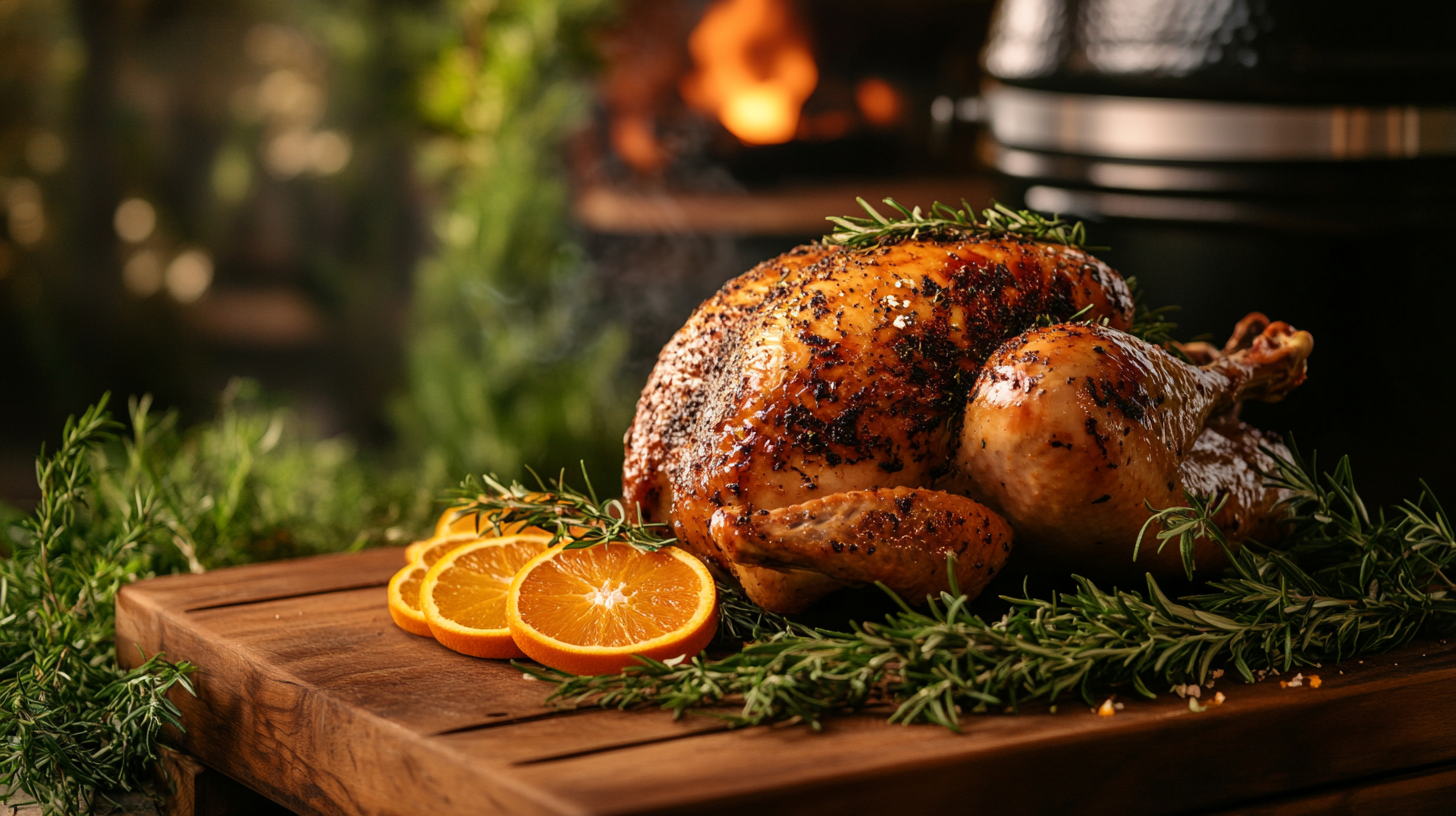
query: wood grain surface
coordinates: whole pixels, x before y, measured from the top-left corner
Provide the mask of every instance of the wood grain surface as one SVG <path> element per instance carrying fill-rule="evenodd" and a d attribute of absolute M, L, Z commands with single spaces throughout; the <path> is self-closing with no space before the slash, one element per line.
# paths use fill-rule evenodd
<path fill-rule="evenodd" d="M 880 711 L 837 718 L 819 734 L 801 726 L 726 730 L 719 719 L 698 715 L 676 721 L 661 711 L 556 711 L 542 706 L 549 689 L 503 662 L 468 658 L 394 627 L 387 612 L 384 583 L 404 563 L 401 550 L 376 550 L 155 579 L 126 587 L 117 600 L 118 656 L 128 666 L 156 653 L 197 664 L 197 697 L 177 692 L 187 730 L 171 738 L 200 761 L 301 814 L 435 814 L 902 813 L 991 809 L 999 814 L 1206 813 L 1290 814 L 1378 812 L 1384 802 L 1449 802 L 1455 783 L 1456 711 L 1456 648 L 1433 642 L 1375 659 L 1318 669 L 1323 687 L 1280 688 L 1276 677 L 1253 686 L 1226 677 L 1217 684 L 1229 700 L 1198 715 L 1172 694 L 1151 702 L 1128 696 L 1115 717 L 1096 717 L 1080 702 L 1063 701 L 1058 711 L 971 717 L 959 736 L 936 726 L 889 726 Z"/>

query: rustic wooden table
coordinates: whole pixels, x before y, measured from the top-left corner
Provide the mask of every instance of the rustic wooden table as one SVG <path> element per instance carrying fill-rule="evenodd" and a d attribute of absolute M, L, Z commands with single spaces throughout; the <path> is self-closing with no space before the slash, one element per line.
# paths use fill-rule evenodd
<path fill-rule="evenodd" d="M 395 628 L 386 610 L 385 583 L 403 561 L 401 550 L 379 550 L 152 579 L 125 588 L 117 600 L 118 656 L 128 666 L 158 652 L 197 664 L 197 696 L 176 694 L 187 731 L 174 739 L 193 758 L 300 814 L 468 814 L 865 813 L 964 812 L 1087 814 L 1192 813 L 1291 814 L 1336 813 L 1451 813 L 1456 789 L 1456 646 L 1425 644 L 1377 659 L 1320 669 L 1323 686 L 1281 689 L 1275 679 L 1251 686 L 1227 677 L 1218 683 L 1228 702 L 1198 715 L 1172 694 L 1150 703 L 1133 698 L 1113 717 L 1093 716 L 1083 704 L 1063 701 L 1060 712 L 972 718 L 960 736 L 934 726 L 889 726 L 882 711 L 841 717 L 817 734 L 804 726 L 729 730 L 710 717 L 672 718 L 661 711 L 554 711 L 541 705 L 550 689 L 501 662 L 468 658 Z"/>

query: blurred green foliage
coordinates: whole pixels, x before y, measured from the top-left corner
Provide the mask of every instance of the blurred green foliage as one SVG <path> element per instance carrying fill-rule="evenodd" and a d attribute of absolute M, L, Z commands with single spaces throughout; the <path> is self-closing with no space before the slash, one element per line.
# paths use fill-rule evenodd
<path fill-rule="evenodd" d="M 111 422 L 100 404 L 67 425 L 59 449 L 39 462 L 40 501 L 31 515 L 0 506 L 0 788 L 9 803 L 36 800 L 49 815 L 89 812 L 110 792 L 146 788 L 154 739 L 176 713 L 165 697 L 190 671 L 158 659 L 125 673 L 112 660 L 114 594 L 125 584 L 149 576 L 408 541 L 428 528 L 437 491 L 474 471 L 519 478 L 529 466 L 546 475 L 590 461 L 597 483 L 615 486 L 635 390 L 621 381 L 626 334 L 595 306 L 591 269 L 572 232 L 562 142 L 588 109 L 589 29 L 608 12 L 608 0 L 470 0 L 444 6 L 361 0 L 276 6 L 245 0 L 228 5 L 213 32 L 264 31 L 252 67 L 228 69 L 309 77 L 328 93 L 329 118 L 303 124 L 348 133 L 354 156 L 346 173 L 281 181 L 270 164 L 269 143 L 291 125 L 222 109 L 205 111 L 201 171 L 169 182 L 160 145 L 149 142 L 146 118 L 107 120 L 108 134 L 76 135 L 93 120 L 75 109 L 106 80 L 85 48 L 107 40 L 97 20 L 145 21 L 132 6 L 22 0 L 0 12 L 28 22 L 24 31 L 0 30 L 0 42 L 29 42 L 27 54 L 0 60 L 0 69 L 25 73 L 0 89 L 0 105 L 24 115 L 0 124 L 0 181 L 34 195 L 46 228 L 26 243 L 12 215 L 1 248 L 0 301 L 29 322 L 15 330 L 41 390 L 62 403 L 94 384 L 80 363 L 117 376 L 107 332 L 142 331 L 146 339 L 128 350 L 175 380 L 199 379 L 178 304 L 122 290 L 120 267 L 137 253 L 200 244 L 225 267 L 248 262 L 245 224 L 285 196 L 351 214 L 304 251 L 302 287 L 330 315 L 339 344 L 352 348 L 360 366 L 343 374 L 365 397 L 395 388 L 391 417 L 398 445 L 364 452 L 344 437 L 326 437 L 285 403 L 273 404 L 251 382 L 235 381 L 225 389 L 212 420 L 188 424 L 177 411 L 154 412 L 151 397 L 132 400 L 126 427 Z M 143 195 L 157 207 L 157 230 L 143 245 L 112 244 L 110 217 L 119 194 Z M 387 316 L 401 298 L 390 279 L 401 266 L 416 266 L 403 351 L 387 349 Z M 78 180 L 107 161 L 85 151 L 121 133 L 127 177 L 90 190 Z M 400 245 L 400 224 L 422 209 L 434 239 L 423 263 Z M 48 169 L 22 156 L 37 140 L 72 152 Z M 391 355 L 406 357 L 405 372 L 388 385 Z M 414 188 L 422 195 L 412 202 L 392 193 Z M 106 240 L 77 254 L 89 234 Z M 390 176 L 401 167 L 417 169 L 413 179 Z M 182 43 L 188 54 L 207 49 L 206 43 Z M 153 80 L 176 68 L 150 65 Z"/>
<path fill-rule="evenodd" d="M 186 430 L 179 429 L 177 412 L 153 416 L 149 398 L 132 402 L 130 439 L 98 450 L 97 488 L 114 507 L 139 490 L 155 493 L 169 546 L 157 549 L 157 572 L 194 571 L 257 561 L 405 543 L 425 529 L 435 492 L 408 470 L 394 468 L 359 451 L 345 438 L 320 439 L 292 409 L 266 405 L 255 383 L 238 380 L 225 390 L 216 419 Z"/>
<path fill-rule="evenodd" d="M 263 377 L 272 389 L 321 407 L 329 424 L 399 448 L 420 461 L 435 484 L 487 469 L 509 479 L 593 462 L 598 484 L 613 484 L 636 390 L 622 379 L 627 333 L 601 310 L 590 265 L 573 232 L 563 156 L 565 139 L 588 111 L 594 56 L 589 34 L 611 11 L 611 0 L 512 0 L 400 3 L 383 0 L 224 0 L 217 7 L 19 0 L 0 6 L 0 41 L 16 47 L 1 59 L 0 194 L 31 195 L 44 225 L 28 237 L 14 217 L 0 237 L 0 341 L 21 351 L 9 372 L 27 396 L 0 401 L 0 418 L 32 439 L 100 391 L 150 392 L 195 420 L 206 416 L 216 390 L 239 364 Z M 317 327 L 312 339 L 269 349 L 210 333 L 208 301 L 242 292 L 288 293 Z M 217 273 L 208 295 L 193 305 L 161 282 L 169 260 L 190 249 L 205 252 Z M 156 209 L 156 228 L 137 241 L 119 240 L 111 218 L 127 196 Z M 327 137 L 347 145 L 343 169 L 321 171 L 292 154 Z M 59 150 L 51 163 L 31 161 L 49 145 Z"/>
<path fill-rule="evenodd" d="M 497 3 L 469 2 L 456 5 L 458 41 L 443 50 L 424 78 L 420 102 L 425 119 L 438 131 L 420 158 L 427 179 L 440 180 L 451 197 L 434 222 L 441 246 L 417 273 L 409 348 L 409 397 L 395 413 L 401 430 L 449 473 L 494 471 L 504 477 L 519 477 L 528 465 L 546 475 L 590 461 L 598 484 L 617 484 L 621 459 L 620 435 L 630 419 L 634 394 L 622 381 L 621 366 L 627 335 L 594 309 L 590 270 L 572 235 L 561 155 L 564 134 L 587 110 L 585 34 L 606 10 L 603 0 L 509 0 Z"/>
<path fill-rule="evenodd" d="M 191 671 L 156 656 L 136 670 L 122 671 L 114 660 L 114 598 L 120 586 L 156 574 L 192 571 L 262 559 L 403 541 L 428 526 L 431 496 L 403 472 L 372 466 L 342 441 L 316 439 L 290 410 L 261 405 L 254 386 L 237 382 L 227 390 L 216 420 L 184 431 L 178 428 L 176 412 L 154 415 L 148 399 L 132 400 L 126 427 L 110 420 L 104 400 L 67 425 L 57 450 L 37 463 L 42 498 L 29 518 L 8 520 L 3 538 L 10 556 L 0 562 L 0 789 L 8 790 L 7 805 L 38 801 L 47 813 L 87 813 L 107 794 L 145 787 L 157 737 L 164 723 L 176 725 L 176 710 L 165 694 Z"/>

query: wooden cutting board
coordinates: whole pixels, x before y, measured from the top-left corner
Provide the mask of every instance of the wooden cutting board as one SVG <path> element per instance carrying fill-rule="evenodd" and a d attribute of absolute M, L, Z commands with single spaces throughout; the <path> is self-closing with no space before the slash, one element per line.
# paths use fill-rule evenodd
<path fill-rule="evenodd" d="M 1063 700 L 1059 711 L 971 717 L 960 736 L 937 726 L 887 726 L 883 710 L 838 718 L 818 734 L 803 726 L 728 730 L 709 716 L 673 719 L 660 710 L 559 712 L 542 706 L 550 689 L 503 662 L 464 657 L 394 627 L 386 608 L 385 582 L 405 561 L 400 549 L 388 549 L 157 578 L 126 587 L 117 599 L 118 657 L 128 667 L 155 653 L 197 664 L 197 697 L 175 692 L 187 731 L 174 741 L 199 760 L 301 814 L 467 814 L 864 813 L 957 812 L 1089 814 L 1186 813 L 1449 813 L 1456 786 L 1456 647 L 1428 643 L 1375 659 L 1319 669 L 1323 686 L 1282 689 L 1275 678 L 1252 686 L 1227 677 L 1217 683 L 1227 703 L 1196 715 L 1175 695 L 1148 702 L 1132 697 L 1114 717 L 1096 717 L 1082 703 Z"/>

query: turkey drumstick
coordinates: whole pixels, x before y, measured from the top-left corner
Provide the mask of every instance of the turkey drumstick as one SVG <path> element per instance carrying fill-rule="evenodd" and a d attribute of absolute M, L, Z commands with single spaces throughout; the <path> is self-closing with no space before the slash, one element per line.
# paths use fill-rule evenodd
<path fill-rule="evenodd" d="M 1273 464 L 1257 450 L 1260 444 L 1278 445 L 1233 419 L 1231 409 L 1246 398 L 1277 402 L 1302 380 L 1313 341 L 1309 333 L 1253 315 L 1262 330 L 1244 347 L 1197 368 L 1128 334 L 1102 326 L 1066 324 L 1029 331 L 995 351 L 980 373 L 965 412 L 957 464 L 969 482 L 968 493 L 1007 517 L 1031 561 L 1050 561 L 1057 567 L 1124 578 L 1149 570 L 1164 574 L 1178 571 L 1182 558 L 1172 546 L 1161 553 L 1146 543 L 1134 565 L 1131 546 L 1150 514 L 1145 501 L 1157 508 L 1186 505 L 1185 491 L 1198 495 L 1220 494 L 1228 497 L 1218 521 L 1235 547 L 1250 535 L 1267 534 L 1278 492 L 1264 486 L 1258 471 Z M 1221 565 L 1224 556 L 1215 543 L 1199 540 L 1194 561 L 1202 569 Z"/>

